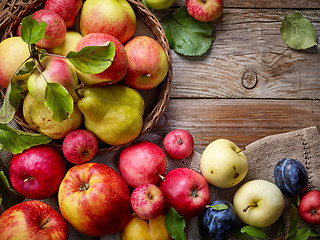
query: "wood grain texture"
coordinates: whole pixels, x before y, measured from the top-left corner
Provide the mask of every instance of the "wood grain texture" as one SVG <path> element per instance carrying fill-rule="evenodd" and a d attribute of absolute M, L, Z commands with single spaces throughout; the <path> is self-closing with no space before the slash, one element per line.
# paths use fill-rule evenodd
<path fill-rule="evenodd" d="M 235 142 L 239 146 L 243 147 L 266 136 L 292 131 L 311 126 L 320 126 L 320 100 L 272 100 L 250 99 L 170 99 L 165 112 L 167 119 L 167 123 L 165 116 L 161 117 L 157 125 L 151 132 L 164 136 L 170 131 L 174 129 L 180 128 L 188 130 L 194 136 L 195 142 L 195 150 L 201 153 L 208 144 L 212 141 L 219 138 L 225 138 Z"/>
<path fill-rule="evenodd" d="M 318 0 L 297 1 L 293 0 L 285 0 L 281 1 L 267 0 L 224 0 L 224 5 L 225 7 L 246 8 L 300 8 L 298 9 L 305 8 L 320 8 L 320 1 Z"/>
<path fill-rule="evenodd" d="M 286 14 L 296 12 L 296 10 L 260 9 L 231 9 L 225 8 L 221 18 L 212 24 L 213 28 L 213 34 L 216 38 L 207 53 L 199 57 L 186 57 L 173 52 L 173 87 L 171 93 L 172 98 L 269 98 L 292 99 L 320 99 L 320 46 L 301 51 L 291 49 L 282 41 L 280 31 L 281 22 Z M 320 10 L 298 10 L 312 22 L 318 35 L 320 34 Z M 252 79 L 257 81 L 254 85 Z"/>

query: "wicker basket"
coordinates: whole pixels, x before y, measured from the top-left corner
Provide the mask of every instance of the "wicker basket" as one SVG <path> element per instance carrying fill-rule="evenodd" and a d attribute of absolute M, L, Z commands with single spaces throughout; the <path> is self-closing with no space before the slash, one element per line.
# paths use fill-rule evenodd
<path fill-rule="evenodd" d="M 140 135 L 134 140 L 126 144 L 122 145 L 112 146 L 105 144 L 100 145 L 97 154 L 102 154 L 117 150 L 127 146 L 151 130 L 155 125 L 163 113 L 169 99 L 170 90 L 172 85 L 172 60 L 168 41 L 162 28 L 157 18 L 138 0 L 127 0 L 135 11 L 136 15 L 140 17 L 145 24 L 152 32 L 156 40 L 161 44 L 165 51 L 169 64 L 168 74 L 161 84 L 156 88 L 158 89 L 155 101 L 156 103 L 149 113 L 145 113 L 144 122 Z M 33 13 L 37 10 L 43 8 L 45 0 L 1 0 L 0 5 L 0 32 L 2 36 L 1 40 L 13 36 L 23 17 Z M 15 117 L 16 122 L 26 131 L 32 132 L 22 115 L 21 111 L 18 111 Z M 53 140 L 52 139 L 51 144 L 61 149 L 61 142 Z M 2 89 L 2 98 L 5 90 Z"/>

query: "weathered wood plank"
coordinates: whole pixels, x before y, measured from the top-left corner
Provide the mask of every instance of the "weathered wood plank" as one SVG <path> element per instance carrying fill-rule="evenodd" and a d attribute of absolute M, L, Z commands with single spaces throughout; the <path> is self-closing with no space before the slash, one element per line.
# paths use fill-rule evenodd
<path fill-rule="evenodd" d="M 285 0 L 281 1 L 267 0 L 260 1 L 252 0 L 224 0 L 224 6 L 227 7 L 249 8 L 300 8 L 320 8 L 320 2 L 317 0 L 300 1 L 292 0 Z"/>
<path fill-rule="evenodd" d="M 304 51 L 292 50 L 282 41 L 280 31 L 281 22 L 286 14 L 295 12 L 295 10 L 261 9 L 225 9 L 221 18 L 213 24 L 215 39 L 212 46 L 206 54 L 200 57 L 186 57 L 173 52 L 173 86 L 171 94 L 172 98 L 270 98 L 293 99 L 320 99 L 320 45 Z M 320 34 L 320 10 L 300 10 L 302 14 L 312 22 L 318 35 Z"/>
<path fill-rule="evenodd" d="M 314 126 L 320 126 L 320 101 L 316 100 L 272 100 L 230 99 L 170 99 L 165 112 L 168 121 L 165 125 L 165 116 L 161 117 L 157 125 L 152 131 L 163 136 L 171 130 L 179 128 L 185 129 L 191 132 L 195 140 L 195 151 L 202 152 L 207 145 L 212 141 L 218 138 L 226 138 L 243 147 L 254 141 L 270 135 L 296 130 L 307 127 Z"/>

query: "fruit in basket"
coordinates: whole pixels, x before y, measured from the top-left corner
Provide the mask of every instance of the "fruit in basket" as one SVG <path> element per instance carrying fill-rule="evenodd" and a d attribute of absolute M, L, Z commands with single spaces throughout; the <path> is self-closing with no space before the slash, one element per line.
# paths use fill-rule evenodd
<path fill-rule="evenodd" d="M 65 22 L 67 28 L 68 28 L 74 25 L 76 17 L 82 6 L 82 0 L 46 0 L 44 8 L 45 9 L 53 11 L 60 15 Z"/>
<path fill-rule="evenodd" d="M 215 20 L 220 17 L 223 11 L 223 0 L 209 0 L 205 1 L 201 0 L 186 0 L 186 5 L 188 13 L 194 18 L 199 21 L 206 22 L 211 22 Z"/>
<path fill-rule="evenodd" d="M 225 200 L 217 200 L 208 205 L 205 212 L 201 218 L 201 222 L 200 225 L 204 233 L 214 239 L 219 240 L 223 240 L 228 238 L 236 228 L 236 216 L 237 218 L 236 212 L 232 204 Z"/>
<path fill-rule="evenodd" d="M 13 206 L 5 211 L 0 217 L 0 239 L 4 240 L 15 239 L 20 239 L 37 240 L 41 239 L 62 240 L 67 240 L 69 235 L 69 228 L 66 221 L 59 213 L 46 203 L 40 201 L 35 200 L 23 202 Z"/>
<path fill-rule="evenodd" d="M 69 30 L 66 34 L 65 37 L 64 41 L 58 46 L 53 48 L 48 49 L 48 52 L 59 55 L 65 56 L 71 51 L 75 51 L 75 48 L 77 44 L 83 36 L 78 32 Z"/>
<path fill-rule="evenodd" d="M 18 193 L 25 197 L 32 199 L 44 199 L 50 197 L 57 192 L 60 184 L 66 172 L 66 168 L 65 163 L 60 153 L 55 148 L 44 145 L 38 145 L 25 150 L 22 153 L 16 154 L 12 157 L 9 168 L 9 177 L 13 187 Z"/>
<path fill-rule="evenodd" d="M 12 82 L 17 82 L 21 85 L 26 89 L 27 80 L 30 74 L 18 75 L 14 74 L 15 72 L 20 66 L 30 55 L 29 49 L 27 44 L 19 37 L 10 37 L 0 42 L 0 66 L 1 64 L 0 73 L 0 86 L 6 89 L 9 84 L 11 76 L 13 76 Z"/>
<path fill-rule="evenodd" d="M 97 163 L 84 163 L 86 164 L 77 165 L 73 167 L 68 171 L 60 185 L 58 195 L 58 201 L 61 212 L 64 217 L 75 229 L 84 234 L 92 236 L 101 236 L 115 233 L 121 230 L 129 221 L 131 216 L 130 197 L 129 189 L 125 182 L 115 170 L 103 164 Z"/>
<path fill-rule="evenodd" d="M 241 149 L 235 145 L 232 141 L 225 139 L 217 139 L 209 144 L 205 149 L 202 154 L 200 162 L 201 173 L 208 182 L 213 185 L 220 188 L 227 188 L 235 185 L 242 181 L 246 175 L 248 171 L 248 161 L 245 155 Z"/>
<path fill-rule="evenodd" d="M 154 9 L 160 10 L 167 9 L 171 6 L 177 1 L 175 0 L 144 0 L 147 2 L 148 6 Z"/>
<path fill-rule="evenodd" d="M 128 69 L 126 74 L 122 80 L 122 82 L 131 87 L 136 89 L 147 90 L 155 87 L 159 85 L 163 80 L 167 74 L 169 65 L 166 54 L 164 50 L 160 44 L 155 40 L 147 36 L 139 36 L 132 39 L 127 43 L 125 45 L 125 49 L 127 54 L 128 60 Z"/>
<path fill-rule="evenodd" d="M 88 0 L 85 1 L 81 10 L 80 19 L 80 31 L 82 34 L 84 36 L 91 33 L 106 33 L 111 35 L 118 39 L 123 45 L 126 42 L 131 38 L 135 31 L 136 27 L 136 18 L 135 13 L 129 3 L 125 0 Z"/>
<path fill-rule="evenodd" d="M 161 181 L 159 187 L 164 194 L 166 202 L 168 206 L 172 207 L 182 216 L 186 219 L 190 219 L 194 217 L 198 216 L 205 211 L 207 205 L 209 204 L 210 198 L 209 188 L 206 181 L 201 174 L 189 168 L 175 168 L 167 173 L 163 181 Z"/>
<path fill-rule="evenodd" d="M 150 183 L 144 183 L 135 188 L 131 195 L 130 199 L 130 203 L 133 210 L 139 217 L 146 220 L 150 220 L 160 215 L 164 212 L 165 208 L 165 201 L 164 196 L 160 189 L 155 185 Z"/>
<path fill-rule="evenodd" d="M 134 213 L 129 223 L 123 228 L 122 233 L 122 240 L 170 240 L 171 238 L 165 226 L 165 215 L 162 214 L 150 220 L 146 221 L 137 216 Z"/>
<path fill-rule="evenodd" d="M 233 205 L 239 218 L 245 223 L 252 226 L 259 227 L 266 227 L 270 226 L 278 220 L 281 215 L 284 208 L 284 198 L 279 188 L 275 184 L 265 180 L 252 180 L 245 183 L 236 191 L 233 201 Z"/>
<path fill-rule="evenodd" d="M 164 175 L 166 168 L 166 157 L 164 153 L 161 148 L 157 145 L 151 142 L 147 141 L 137 141 L 132 144 L 124 148 L 119 155 L 118 168 L 121 175 L 127 183 L 131 188 L 135 188 L 144 183 L 151 183 L 157 185 L 160 180 L 160 176 Z"/>
<path fill-rule="evenodd" d="M 53 139 L 60 139 L 64 138 L 67 134 L 73 130 L 78 129 L 82 123 L 83 116 L 78 107 L 75 101 L 73 111 L 69 118 L 61 122 L 56 122 L 58 121 L 53 120 L 53 115 L 52 111 L 45 106 L 44 101 L 40 102 L 35 99 L 28 93 L 23 102 L 23 108 L 22 110 L 24 118 L 28 124 L 31 129 L 35 131 L 46 135 Z"/>
<path fill-rule="evenodd" d="M 71 94 L 74 92 L 78 84 L 78 78 L 74 66 L 70 63 L 68 59 L 63 58 L 55 56 L 45 56 L 41 61 L 42 71 L 40 72 L 38 68 L 35 68 L 28 78 L 28 84 L 27 82 L 28 91 L 36 100 L 40 101 L 44 101 L 45 92 L 46 90 L 47 82 L 53 83 L 59 83 Z"/>
<path fill-rule="evenodd" d="M 84 117 L 84 123 L 85 127 L 101 140 L 106 143 L 112 145 L 119 145 L 127 143 L 135 139 L 140 134 L 143 124 L 144 101 L 140 94 L 135 90 L 124 85 L 116 84 L 111 86 L 99 87 L 85 87 L 81 93 L 83 97 L 78 101 L 78 106 Z"/>
<path fill-rule="evenodd" d="M 300 217 L 307 223 L 313 225 L 320 225 L 320 191 L 314 190 L 313 191 L 309 191 L 304 194 L 301 199 L 300 202 L 298 209 Z"/>
<path fill-rule="evenodd" d="M 78 129 L 73 131 L 72 131 L 66 135 L 67 136 L 63 139 L 62 148 L 63 154 L 68 161 L 75 164 L 80 164 L 85 163 L 91 160 L 95 155 L 97 151 L 98 147 L 98 143 L 96 138 L 94 134 L 93 134 L 89 131 L 85 129 Z"/>
<path fill-rule="evenodd" d="M 189 156 L 190 156 L 193 151 L 194 145 L 194 140 L 192 135 L 187 131 L 183 129 L 176 129 L 171 131 L 167 134 L 166 135 L 163 140 L 163 146 L 164 150 L 170 158 L 175 159 L 183 159 Z"/>
<path fill-rule="evenodd" d="M 39 22 L 44 21 L 47 25 L 43 38 L 36 42 L 36 45 L 42 48 L 52 48 L 57 46 L 61 44 L 64 40 L 66 33 L 67 29 L 64 21 L 61 16 L 54 12 L 49 10 L 43 9 L 34 12 L 33 14 L 33 18 L 37 20 Z"/>
<path fill-rule="evenodd" d="M 115 56 L 113 61 L 111 65 L 106 70 L 101 73 L 97 74 L 88 74 L 77 71 L 80 80 L 88 85 L 105 86 L 113 84 L 120 81 L 126 73 L 128 68 L 128 60 L 126 52 L 124 47 L 116 38 L 109 34 L 103 33 L 93 33 L 85 36 L 80 40 L 76 46 L 75 50 L 80 51 L 83 47 L 90 46 L 98 46 L 104 44 L 109 41 L 113 42 L 115 46 Z"/>
<path fill-rule="evenodd" d="M 277 163 L 274 169 L 274 178 L 276 185 L 281 189 L 282 193 L 288 196 L 295 196 L 303 193 L 307 190 L 308 182 L 308 176 L 307 171 L 303 163 L 295 159 L 287 158 L 283 158 Z"/>

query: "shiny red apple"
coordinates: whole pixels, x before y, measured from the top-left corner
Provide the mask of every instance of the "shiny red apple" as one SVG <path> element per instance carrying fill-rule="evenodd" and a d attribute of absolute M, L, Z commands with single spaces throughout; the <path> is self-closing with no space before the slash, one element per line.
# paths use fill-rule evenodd
<path fill-rule="evenodd" d="M 313 191 L 309 191 L 302 196 L 298 209 L 300 217 L 307 223 L 313 225 L 320 225 L 320 191 L 314 190 Z"/>

